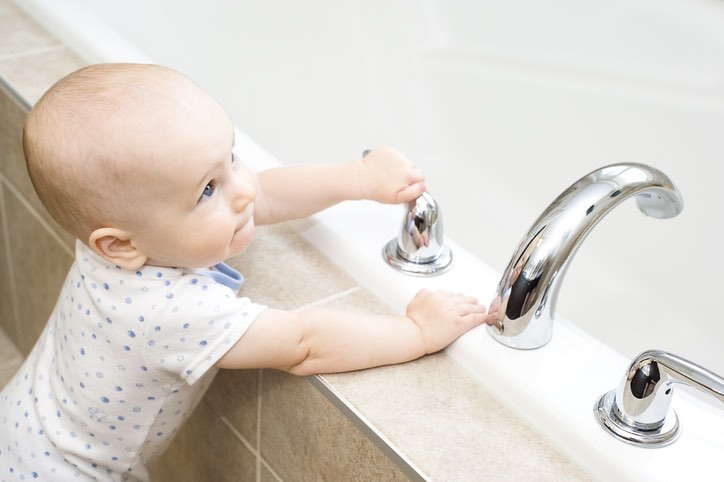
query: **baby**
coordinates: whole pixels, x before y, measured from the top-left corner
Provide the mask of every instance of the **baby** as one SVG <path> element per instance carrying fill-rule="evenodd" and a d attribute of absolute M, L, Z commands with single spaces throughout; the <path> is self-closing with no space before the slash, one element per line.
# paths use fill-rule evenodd
<path fill-rule="evenodd" d="M 235 295 L 244 278 L 222 261 L 242 253 L 252 240 L 255 226 L 304 217 L 344 200 L 369 199 L 384 203 L 403 203 L 417 198 L 425 189 L 423 173 L 390 147 L 373 150 L 362 159 L 336 165 L 288 166 L 252 174 L 235 155 L 233 123 L 222 107 L 189 79 L 170 69 L 154 65 L 105 64 L 86 67 L 58 81 L 38 102 L 27 118 L 23 140 L 28 169 L 37 193 L 55 220 L 76 238 L 76 257 L 45 329 L 23 366 L 0 394 L 0 480 L 148 480 L 147 463 L 162 452 L 207 389 L 218 368 L 275 368 L 299 375 L 345 371 L 408 361 L 444 348 L 463 333 L 484 321 L 485 310 L 474 298 L 457 293 L 420 291 L 408 305 L 405 316 L 385 316 L 316 308 L 297 311 L 274 310 Z"/>

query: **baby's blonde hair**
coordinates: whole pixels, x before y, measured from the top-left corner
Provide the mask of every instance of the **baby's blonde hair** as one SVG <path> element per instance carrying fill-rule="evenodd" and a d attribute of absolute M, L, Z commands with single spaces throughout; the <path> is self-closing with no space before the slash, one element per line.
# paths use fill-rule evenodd
<path fill-rule="evenodd" d="M 127 214 L 125 205 L 136 187 L 133 177 L 133 170 L 128 167 L 132 153 L 112 141 L 114 133 L 143 114 L 143 107 L 151 103 L 156 95 L 164 96 L 164 85 L 186 78 L 174 70 L 155 65 L 143 64 L 99 64 L 89 66 L 72 73 L 55 83 L 39 100 L 28 115 L 23 132 L 23 145 L 28 172 L 38 196 L 50 214 L 65 230 L 85 242 L 94 230 L 101 227 L 117 226 Z"/>

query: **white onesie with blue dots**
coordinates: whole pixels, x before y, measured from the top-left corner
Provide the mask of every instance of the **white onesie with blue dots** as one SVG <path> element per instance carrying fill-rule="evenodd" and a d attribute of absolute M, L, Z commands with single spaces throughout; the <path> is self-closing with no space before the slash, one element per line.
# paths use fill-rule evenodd
<path fill-rule="evenodd" d="M 19 371 L 0 393 L 0 481 L 21 480 L 148 480 L 146 463 L 163 451 L 206 391 L 216 372 L 214 365 L 240 338 L 265 306 L 237 297 L 231 286 L 240 284 L 240 275 L 227 266 L 221 264 L 218 270 L 195 272 L 181 269 L 146 266 L 135 272 L 124 270 L 106 261 L 78 241 L 76 248 L 76 260 L 66 279 L 57 304 L 41 337 Z"/>

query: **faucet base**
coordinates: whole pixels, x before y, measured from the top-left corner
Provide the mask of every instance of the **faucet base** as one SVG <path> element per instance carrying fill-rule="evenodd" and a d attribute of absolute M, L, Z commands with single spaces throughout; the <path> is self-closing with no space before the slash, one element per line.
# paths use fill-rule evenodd
<path fill-rule="evenodd" d="M 594 414 L 599 424 L 610 434 L 616 438 L 630 444 L 646 448 L 656 448 L 666 446 L 674 442 L 680 434 L 680 428 L 677 415 L 672 408 L 670 414 L 666 418 L 663 425 L 659 428 L 654 430 L 641 430 L 631 426 L 620 419 L 616 413 L 615 406 L 616 390 L 611 390 L 600 397 L 594 407 Z"/>
<path fill-rule="evenodd" d="M 510 335 L 505 332 L 502 325 L 498 320 L 496 325 L 488 325 L 486 328 L 490 336 L 498 342 L 511 348 L 522 350 L 531 350 L 540 348 L 547 344 L 550 340 L 552 335 L 552 320 L 546 321 L 542 320 L 534 327 L 529 327 L 529 332 L 527 336 L 522 336 Z M 536 333 L 531 332 L 536 331 Z"/>
<path fill-rule="evenodd" d="M 452 253 L 447 245 L 443 245 L 439 256 L 432 260 L 424 262 L 416 262 L 406 259 L 399 254 L 397 237 L 385 245 L 382 251 L 383 259 L 393 268 L 406 274 L 417 276 L 428 276 L 441 274 L 449 269 L 452 264 Z"/>

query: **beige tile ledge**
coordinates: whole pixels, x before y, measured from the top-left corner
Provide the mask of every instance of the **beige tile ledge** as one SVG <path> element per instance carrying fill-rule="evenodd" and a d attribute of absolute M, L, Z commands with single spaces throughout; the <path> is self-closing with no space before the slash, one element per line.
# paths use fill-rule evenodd
<path fill-rule="evenodd" d="M 522 421 L 485 390 L 443 352 L 408 363 L 350 373 L 310 377 L 310 381 L 371 438 L 412 478 L 440 481 L 502 480 L 594 480 L 556 450 L 539 434 Z"/>

